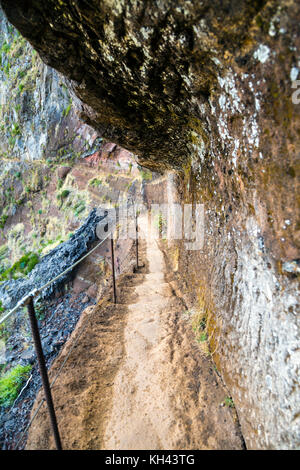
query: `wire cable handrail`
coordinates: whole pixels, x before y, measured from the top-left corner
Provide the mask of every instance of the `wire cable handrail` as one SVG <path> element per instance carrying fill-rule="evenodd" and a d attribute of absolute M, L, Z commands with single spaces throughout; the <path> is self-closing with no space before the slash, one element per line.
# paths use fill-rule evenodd
<path fill-rule="evenodd" d="M 63 369 L 71 354 L 77 345 L 79 340 L 84 332 L 89 325 L 89 321 L 88 323 L 89 318 L 87 318 L 85 324 L 81 328 L 81 329 L 74 341 L 67 354 L 50 384 L 51 389 L 52 389 L 61 373 Z M 28 430 L 38 414 L 42 406 L 46 402 L 45 397 L 43 397 L 39 403 L 30 420 L 23 432 L 21 436 L 18 440 L 15 447 L 17 449 L 22 442 Z M 122 261 L 120 265 L 123 269 L 126 260 L 127 261 L 130 256 L 130 249 L 125 257 Z M 107 240 L 108 236 L 101 241 L 103 242 Z"/>
<path fill-rule="evenodd" d="M 22 441 L 44 402 L 47 402 L 49 414 L 52 424 L 54 437 L 57 449 L 62 449 L 61 444 L 57 421 L 52 399 L 51 390 L 82 334 L 86 329 L 88 322 L 83 327 L 67 354 L 50 385 L 40 338 L 39 330 L 35 313 L 33 299 L 51 284 L 63 276 L 91 254 L 109 238 L 111 238 L 111 249 L 114 296 L 114 303 L 116 303 L 116 293 L 114 265 L 114 246 L 112 234 L 119 231 L 121 225 L 125 219 L 128 223 L 128 218 L 122 219 L 118 218 L 114 222 L 113 226 L 107 234 L 108 235 L 78 260 L 58 275 L 40 287 L 31 291 L 22 298 L 5 316 L 0 319 L 0 324 L 6 320 L 21 307 L 26 305 L 27 307 L 38 360 L 40 372 L 43 384 L 45 396 L 39 404 L 28 424 L 17 442 L 16 449 Z M 136 231 L 136 244 L 137 242 L 137 213 L 134 209 L 134 215 Z M 104 228 L 113 220 L 108 216 L 104 221 Z M 122 268 L 125 261 L 129 256 L 129 252 L 121 264 Z M 137 258 L 138 260 L 138 253 L 136 253 Z M 135 204 L 131 203 L 135 208 Z M 51 412 L 51 407 L 53 408 Z"/>
<path fill-rule="evenodd" d="M 54 282 L 63 276 L 77 265 L 84 259 L 87 257 L 108 239 L 115 229 L 117 227 L 113 227 L 115 228 L 109 232 L 107 236 L 103 239 L 94 247 L 87 253 L 74 263 L 62 272 L 46 283 L 40 287 L 36 289 L 34 289 L 28 293 L 23 297 L 18 302 L 13 309 L 12 309 L 5 315 L 0 319 L 0 325 L 9 318 L 9 317 L 23 306 L 24 306 L 30 297 L 35 297 L 41 292 L 48 287 Z"/>

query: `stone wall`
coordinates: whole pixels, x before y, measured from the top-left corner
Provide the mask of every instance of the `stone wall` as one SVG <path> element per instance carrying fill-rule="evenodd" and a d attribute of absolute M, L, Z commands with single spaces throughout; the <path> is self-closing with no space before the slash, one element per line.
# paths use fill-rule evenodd
<path fill-rule="evenodd" d="M 169 240 L 162 245 L 165 252 L 167 261 L 180 287 L 186 303 L 190 310 L 205 315 L 211 355 L 230 392 L 237 410 L 246 444 L 248 449 L 278 449 L 297 448 L 299 441 L 297 417 L 298 401 L 298 321 L 297 316 L 298 300 L 297 295 L 298 281 L 294 275 L 278 272 L 276 262 L 265 247 L 263 235 L 253 215 L 244 219 L 245 226 L 242 231 L 235 221 L 221 227 L 218 218 L 206 202 L 204 208 L 205 239 L 203 249 L 199 251 L 190 251 L 186 249 L 186 240 Z M 148 184 L 145 189 L 146 199 L 149 209 L 151 204 L 182 203 L 182 182 L 172 173 L 160 181 Z M 192 191 L 194 203 L 198 196 Z M 186 202 L 192 203 L 191 199 L 187 197 Z M 199 201 L 202 193 L 198 193 Z"/>

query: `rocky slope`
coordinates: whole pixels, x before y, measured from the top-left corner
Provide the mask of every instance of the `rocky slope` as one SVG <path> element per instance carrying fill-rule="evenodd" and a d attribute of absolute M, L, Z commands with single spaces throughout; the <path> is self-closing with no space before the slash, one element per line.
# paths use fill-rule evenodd
<path fill-rule="evenodd" d="M 0 0 L 8 18 L 31 43 L 45 62 L 59 71 L 69 80 L 68 86 L 77 96 L 76 105 L 80 116 L 106 137 L 139 154 L 141 163 L 158 170 L 173 169 L 176 174 L 171 174 L 160 195 L 169 202 L 203 203 L 205 211 L 205 243 L 201 252 L 187 251 L 182 240 L 166 247 L 166 253 L 184 287 L 191 307 L 205 317 L 212 354 L 219 370 L 229 387 L 240 418 L 243 433 L 248 448 L 295 448 L 299 446 L 298 378 L 299 372 L 298 310 L 299 242 L 299 153 L 300 107 L 296 88 L 300 65 L 299 4 L 296 0 L 230 1 L 207 0 L 199 2 L 161 0 L 152 2 L 126 0 L 80 2 L 47 0 L 42 4 L 36 0 L 21 1 Z M 157 192 L 149 188 L 149 203 L 156 201 Z"/>

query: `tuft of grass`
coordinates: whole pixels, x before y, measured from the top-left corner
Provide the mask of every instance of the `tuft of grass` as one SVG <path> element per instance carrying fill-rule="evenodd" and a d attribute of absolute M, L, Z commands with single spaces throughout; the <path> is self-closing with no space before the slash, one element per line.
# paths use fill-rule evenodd
<path fill-rule="evenodd" d="M 71 109 L 72 105 L 72 101 L 70 101 L 67 107 L 64 109 L 63 114 L 64 117 L 67 117 Z"/>
<path fill-rule="evenodd" d="M 7 407 L 13 404 L 14 401 L 17 397 L 20 390 L 24 382 L 28 379 L 32 366 L 30 365 L 25 366 L 17 365 L 12 369 L 4 374 L 0 379 L 0 406 Z"/>
<path fill-rule="evenodd" d="M 3 229 L 8 218 L 8 216 L 4 214 L 0 216 L 0 228 Z"/>
<path fill-rule="evenodd" d="M 148 180 L 148 181 L 152 180 L 152 172 L 150 170 L 146 169 L 140 169 L 140 174 L 143 180 Z"/>
<path fill-rule="evenodd" d="M 95 187 L 99 187 L 102 183 L 102 181 L 101 180 L 97 178 L 92 178 L 94 179 L 90 180 L 89 185 Z"/>
<path fill-rule="evenodd" d="M 209 337 L 207 329 L 207 317 L 206 313 L 201 310 L 200 311 L 192 312 L 192 314 L 190 318 L 192 328 L 195 334 L 195 338 L 201 347 L 201 348 L 206 355 L 209 355 L 209 343 L 208 341 Z"/>
<path fill-rule="evenodd" d="M 73 209 L 75 216 L 77 216 L 86 209 L 85 204 L 83 200 L 82 200 L 78 202 L 74 205 Z"/>

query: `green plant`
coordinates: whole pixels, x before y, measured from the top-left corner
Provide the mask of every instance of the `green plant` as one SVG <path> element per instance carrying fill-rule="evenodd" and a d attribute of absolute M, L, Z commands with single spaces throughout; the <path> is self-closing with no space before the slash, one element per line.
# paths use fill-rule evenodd
<path fill-rule="evenodd" d="M 235 406 L 232 398 L 228 396 L 226 396 L 224 400 L 225 407 L 226 406 L 232 408 L 236 407 Z"/>
<path fill-rule="evenodd" d="M 39 258 L 37 254 L 35 253 L 29 252 L 21 257 L 13 266 L 7 269 L 1 274 L 0 275 L 0 281 L 3 281 L 8 280 L 11 278 L 15 279 L 19 277 L 20 274 L 25 275 L 29 274 L 33 269 L 38 262 L 39 262 Z"/>
<path fill-rule="evenodd" d="M 16 141 L 16 137 L 15 136 L 11 136 L 8 138 L 8 142 L 11 147 L 14 147 Z"/>
<path fill-rule="evenodd" d="M 0 379 L 0 406 L 7 407 L 11 405 L 17 397 L 23 383 L 28 379 L 32 366 L 30 365 L 25 366 L 17 365 L 12 369 L 4 374 Z"/>
<path fill-rule="evenodd" d="M 10 68 L 10 64 L 8 61 L 7 63 L 4 67 L 4 69 L 3 69 L 6 76 L 8 77 L 9 75 Z"/>
<path fill-rule="evenodd" d="M 4 309 L 1 299 L 0 302 L 0 313 L 4 312 L 5 311 L 5 307 Z"/>
<path fill-rule="evenodd" d="M 84 200 L 83 202 L 82 200 L 78 202 L 74 205 L 73 210 L 75 214 L 75 216 L 77 216 L 82 212 L 85 210 L 85 205 Z"/>
<path fill-rule="evenodd" d="M 10 336 L 10 331 L 8 327 L 7 326 L 6 322 L 5 322 L 0 325 L 0 337 L 2 341 L 6 342 Z"/>
<path fill-rule="evenodd" d="M 70 192 L 70 191 L 66 189 L 67 190 L 64 190 L 60 193 L 59 198 L 61 199 L 65 199 L 69 196 Z"/>
<path fill-rule="evenodd" d="M 64 109 L 63 114 L 66 118 L 67 117 L 71 109 L 72 105 L 72 101 L 70 101 L 68 106 L 66 106 L 68 107 Z"/>
<path fill-rule="evenodd" d="M 16 136 L 21 134 L 21 130 L 19 124 L 17 123 L 13 123 L 11 132 L 11 136 L 15 137 Z"/>
<path fill-rule="evenodd" d="M 208 337 L 206 332 L 202 332 L 202 334 L 201 332 L 197 339 L 198 342 L 203 342 L 207 341 Z"/>
<path fill-rule="evenodd" d="M 11 45 L 6 42 L 4 42 L 1 48 L 1 51 L 0 52 L 8 53 L 10 50 Z"/>
<path fill-rule="evenodd" d="M 93 178 L 89 183 L 89 185 L 95 187 L 99 187 L 102 183 L 102 181 L 101 180 L 97 178 Z"/>
<path fill-rule="evenodd" d="M 140 174 L 142 178 L 142 179 L 147 180 L 152 180 L 152 172 L 150 170 L 146 170 L 140 169 Z"/>
<path fill-rule="evenodd" d="M 61 188 L 63 184 L 63 180 L 59 178 L 57 184 L 57 189 L 61 189 Z"/>
<path fill-rule="evenodd" d="M 0 228 L 3 229 L 8 218 L 9 217 L 5 214 L 2 214 L 0 217 Z"/>
<path fill-rule="evenodd" d="M 1 246 L 0 247 L 0 260 L 3 260 L 6 256 L 8 252 L 8 248 L 6 244 Z"/>

